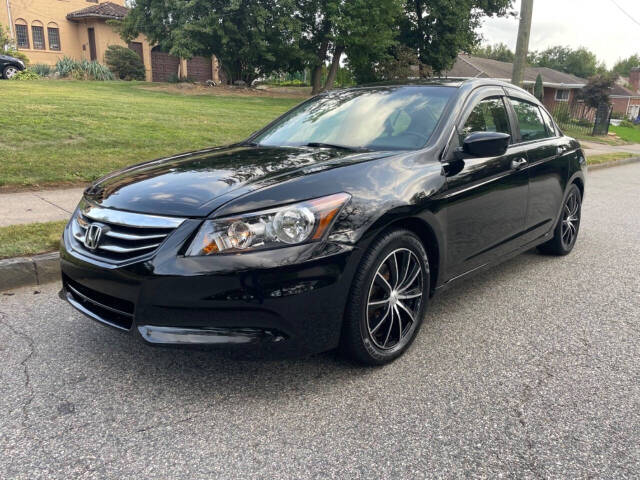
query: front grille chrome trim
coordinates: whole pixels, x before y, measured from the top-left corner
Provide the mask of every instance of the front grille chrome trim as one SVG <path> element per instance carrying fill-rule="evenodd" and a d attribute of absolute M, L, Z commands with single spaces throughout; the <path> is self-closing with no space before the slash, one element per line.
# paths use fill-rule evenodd
<path fill-rule="evenodd" d="M 74 247 L 77 251 L 112 264 L 121 264 L 140 257 L 151 254 L 160 247 L 166 238 L 187 219 L 183 218 L 154 215 L 109 209 L 97 206 L 83 198 L 71 222 L 70 229 L 70 235 L 74 242 Z M 97 237 L 96 245 L 88 245 L 86 241 L 87 234 L 94 224 L 98 224 L 101 232 Z"/>
<path fill-rule="evenodd" d="M 159 216 L 155 215 L 137 213 L 108 209 L 92 205 L 87 202 L 81 209 L 82 214 L 86 217 L 92 220 L 102 222 L 133 228 L 155 228 L 174 229 L 181 225 L 185 220 L 184 218 Z"/>

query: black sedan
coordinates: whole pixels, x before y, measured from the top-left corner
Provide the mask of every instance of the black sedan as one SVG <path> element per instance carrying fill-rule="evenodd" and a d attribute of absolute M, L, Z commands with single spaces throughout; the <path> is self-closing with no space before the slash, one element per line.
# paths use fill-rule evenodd
<path fill-rule="evenodd" d="M 432 295 L 458 281 L 534 246 L 547 254 L 564 255 L 572 251 L 579 232 L 586 168 L 584 154 L 576 141 L 563 134 L 543 106 L 526 91 L 498 81 L 477 80 L 460 82 L 443 81 L 417 85 L 360 87 L 326 93 L 304 102 L 240 144 L 186 153 L 137 165 L 106 176 L 90 186 L 65 230 L 60 253 L 64 298 L 89 317 L 157 345 L 213 345 L 301 355 L 340 347 L 348 356 L 367 364 L 384 364 L 401 355 L 416 337 Z"/>
<path fill-rule="evenodd" d="M 17 58 L 11 56 L 0 54 L 0 71 L 2 78 L 6 79 L 10 79 L 21 71 L 25 69 L 25 65 L 23 61 Z"/>

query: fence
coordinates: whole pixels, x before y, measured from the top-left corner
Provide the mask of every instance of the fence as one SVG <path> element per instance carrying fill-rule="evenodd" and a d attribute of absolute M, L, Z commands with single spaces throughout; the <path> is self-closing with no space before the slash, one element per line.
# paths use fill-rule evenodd
<path fill-rule="evenodd" d="M 588 106 L 580 101 L 575 103 L 557 103 L 551 112 L 557 123 L 563 131 L 570 135 L 580 134 L 585 135 L 607 135 L 612 111 L 612 106 L 607 104 L 601 104 L 597 109 Z"/>

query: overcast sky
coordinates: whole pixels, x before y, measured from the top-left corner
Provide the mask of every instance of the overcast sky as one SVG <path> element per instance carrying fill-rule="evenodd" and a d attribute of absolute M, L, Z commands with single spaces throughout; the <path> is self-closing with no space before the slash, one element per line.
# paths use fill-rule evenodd
<path fill-rule="evenodd" d="M 534 0 L 534 6 L 530 50 L 542 50 L 550 46 L 563 45 L 575 48 L 583 46 L 592 51 L 611 68 L 619 58 L 625 58 L 635 53 L 640 53 L 640 1 L 636 0 Z M 486 43 L 505 43 L 515 50 L 518 25 L 518 18 L 486 18 L 481 31 Z M 638 22 L 637 24 L 615 6 L 614 1 Z M 520 0 L 516 0 L 515 9 L 520 12 Z"/>

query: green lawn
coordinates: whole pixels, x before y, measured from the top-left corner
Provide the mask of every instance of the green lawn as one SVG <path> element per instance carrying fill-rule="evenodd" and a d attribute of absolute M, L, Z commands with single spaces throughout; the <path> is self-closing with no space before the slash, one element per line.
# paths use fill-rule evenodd
<path fill-rule="evenodd" d="M 637 157 L 638 155 L 633 153 L 623 152 L 617 153 L 610 153 L 597 155 L 587 156 L 587 164 L 592 165 L 613 162 L 629 158 Z"/>
<path fill-rule="evenodd" d="M 130 82 L 43 81 L 0 81 L 2 112 L 0 116 L 0 186 L 20 186 L 89 181 L 120 167 L 188 150 L 229 143 L 243 138 L 302 100 L 298 98 L 255 95 L 208 94 L 204 89 L 193 94 L 182 92 L 171 86 Z"/>
<path fill-rule="evenodd" d="M 610 129 L 611 132 L 615 132 L 621 139 L 627 142 L 634 143 L 640 143 L 640 126 L 630 127 L 621 127 L 611 126 Z"/>
<path fill-rule="evenodd" d="M 60 240 L 66 221 L 59 221 L 57 222 L 39 223 L 4 227 L 0 227 L 0 258 L 27 256 L 57 250 L 59 246 Z"/>

